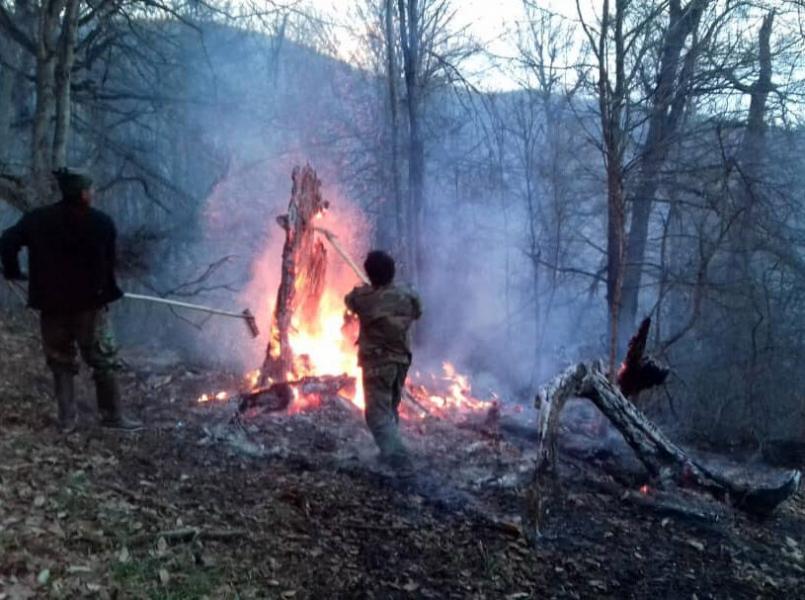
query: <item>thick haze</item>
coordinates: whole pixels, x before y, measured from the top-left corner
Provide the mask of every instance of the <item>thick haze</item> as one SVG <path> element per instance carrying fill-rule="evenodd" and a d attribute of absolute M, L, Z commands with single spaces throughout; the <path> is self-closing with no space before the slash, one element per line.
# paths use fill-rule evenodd
<path fill-rule="evenodd" d="M 624 86 L 598 87 L 599 78 L 618 75 L 600 67 L 587 35 L 580 30 L 574 2 L 455 2 L 424 40 L 417 88 L 408 88 L 396 20 L 392 29 L 395 78 L 389 78 L 381 2 L 309 1 L 233 19 L 197 6 L 184 7 L 190 28 L 167 13 L 110 20 L 108 48 L 88 38 L 75 67 L 69 162 L 90 169 L 98 181 L 98 205 L 112 214 L 119 225 L 121 276 L 127 288 L 235 310 L 249 306 L 266 334 L 279 273 L 282 232 L 275 220 L 288 206 L 293 166 L 309 163 L 317 170 L 342 236 L 360 261 L 368 247 L 385 246 L 398 256 L 403 280 L 413 273 L 424 301 L 425 317 L 417 327 L 415 369 L 436 370 L 451 360 L 481 388 L 509 399 L 530 399 L 537 385 L 574 361 L 607 356 L 611 308 L 630 308 L 618 333 L 622 342 L 645 314 L 654 318 L 648 347 L 674 368 L 669 387 L 645 400 L 644 408 L 698 436 L 753 439 L 805 433 L 802 362 L 805 358 L 805 229 L 802 110 L 803 39 L 796 4 L 781 2 L 703 2 L 682 43 L 668 44 L 669 2 L 609 3 L 626 11 L 628 44 L 617 44 L 609 29 L 604 67 L 622 47 Z M 241 322 L 122 301 L 115 309 L 118 327 L 128 347 L 179 352 L 184 360 L 245 371 L 259 366 L 265 341 L 249 338 Z M 4 37 L 0 52 L 15 69 L 0 69 L 0 126 L 9 141 L 0 150 L 0 163 L 14 173 L 28 172 L 36 97 L 34 64 Z M 631 276 L 629 302 L 607 292 L 618 287 L 618 267 Z M 418 147 L 422 149 L 422 206 L 415 208 L 416 172 Z M 20 214 L 11 201 L 0 203 L 0 224 L 9 224 Z M 418 235 L 421 265 L 411 263 L 412 231 Z M 416 208 L 419 220 L 414 230 L 404 228 Z M 585 16 L 601 6 L 582 1 Z M 343 275 L 344 267 L 332 252 L 331 263 Z M 419 145 L 411 143 L 415 113 Z M 3 290 L 4 307 L 17 301 Z"/>

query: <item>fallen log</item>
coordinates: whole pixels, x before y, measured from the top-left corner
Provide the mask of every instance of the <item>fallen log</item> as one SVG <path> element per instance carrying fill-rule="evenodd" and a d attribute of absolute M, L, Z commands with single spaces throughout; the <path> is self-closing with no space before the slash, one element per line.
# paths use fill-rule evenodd
<path fill-rule="evenodd" d="M 545 526 L 545 520 L 552 497 L 557 493 L 556 457 L 559 417 L 564 406 L 571 397 L 589 398 L 622 435 L 655 482 L 655 487 L 677 485 L 702 491 L 745 512 L 760 516 L 768 515 L 781 503 L 795 494 L 799 487 L 801 476 L 800 471 L 791 471 L 783 475 L 777 484 L 752 485 L 748 482 L 740 482 L 714 472 L 700 464 L 670 440 L 614 385 L 608 380 L 600 363 L 581 363 L 569 368 L 548 384 L 536 398 L 541 408 L 538 427 L 539 439 L 535 469 L 526 499 L 526 521 L 532 538 L 538 538 Z"/>

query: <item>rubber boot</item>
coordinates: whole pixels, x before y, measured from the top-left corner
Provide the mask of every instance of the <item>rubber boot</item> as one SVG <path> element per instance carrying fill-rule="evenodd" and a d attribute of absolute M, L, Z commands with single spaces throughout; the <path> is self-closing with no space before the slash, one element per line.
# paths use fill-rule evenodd
<path fill-rule="evenodd" d="M 103 374 L 94 378 L 95 382 L 97 403 L 101 419 L 100 426 L 123 431 L 136 431 L 143 428 L 142 423 L 136 420 L 125 417 L 122 412 L 120 390 L 116 377 L 112 374 Z"/>
<path fill-rule="evenodd" d="M 77 419 L 74 388 L 74 377 L 71 373 L 63 372 L 54 372 L 54 394 L 57 401 L 58 411 L 58 426 L 61 432 L 66 434 L 75 431 L 77 424 Z"/>

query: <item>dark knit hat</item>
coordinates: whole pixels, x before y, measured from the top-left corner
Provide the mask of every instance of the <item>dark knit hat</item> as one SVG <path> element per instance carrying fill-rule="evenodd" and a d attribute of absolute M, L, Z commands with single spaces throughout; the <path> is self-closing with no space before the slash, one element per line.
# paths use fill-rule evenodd
<path fill-rule="evenodd" d="M 78 170 L 66 168 L 61 168 L 53 172 L 63 197 L 68 198 L 77 197 L 83 191 L 92 187 L 93 181 L 90 176 L 83 172 Z"/>

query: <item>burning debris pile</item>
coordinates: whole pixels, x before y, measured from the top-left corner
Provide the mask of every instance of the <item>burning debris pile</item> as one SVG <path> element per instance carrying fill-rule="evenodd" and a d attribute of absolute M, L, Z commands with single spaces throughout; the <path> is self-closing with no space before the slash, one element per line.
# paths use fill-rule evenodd
<path fill-rule="evenodd" d="M 286 214 L 279 215 L 277 222 L 284 232 L 279 282 L 271 314 L 271 325 L 261 368 L 246 375 L 243 388 L 238 393 L 214 392 L 202 395 L 198 402 L 237 401 L 241 411 L 287 411 L 292 413 L 320 406 L 323 401 L 333 401 L 356 412 L 364 407 L 361 373 L 356 359 L 357 319 L 345 310 L 343 297 L 358 279 L 367 282 L 366 276 L 352 260 L 334 232 L 346 225 L 333 218 L 329 202 L 323 198 L 320 181 L 313 168 L 306 166 L 293 168 L 291 197 Z M 473 396 L 468 377 L 459 374 L 451 362 L 444 362 L 441 374 L 417 372 L 411 375 L 406 385 L 405 404 L 401 411 L 404 418 L 418 419 L 427 416 L 453 417 L 467 411 L 487 410 L 495 404 L 495 397 L 483 401 Z M 325 239 L 351 269 L 342 276 L 331 262 Z"/>

